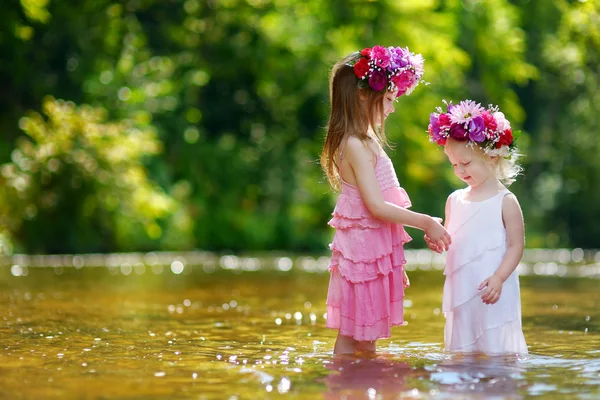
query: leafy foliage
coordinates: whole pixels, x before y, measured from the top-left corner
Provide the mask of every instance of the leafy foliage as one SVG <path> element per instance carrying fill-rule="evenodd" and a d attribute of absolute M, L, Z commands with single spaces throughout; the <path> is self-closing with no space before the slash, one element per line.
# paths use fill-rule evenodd
<path fill-rule="evenodd" d="M 11 156 L 12 162 L 0 166 L 0 202 L 3 206 L 0 213 L 0 221 L 20 242 L 27 243 L 30 249 L 57 252 L 67 248 L 87 250 L 108 250 L 120 243 L 122 247 L 133 249 L 144 246 L 144 231 L 150 239 L 158 239 L 162 232 L 157 221 L 172 212 L 176 205 L 172 199 L 148 180 L 147 172 L 142 162 L 147 156 L 157 154 L 161 146 L 154 133 L 149 127 L 138 127 L 132 121 L 106 122 L 105 111 L 87 106 L 77 107 L 72 103 L 46 98 L 43 104 L 44 116 L 36 112 L 30 112 L 18 122 L 27 137 L 20 137 Z M 71 222 L 65 223 L 67 217 Z"/>
<path fill-rule="evenodd" d="M 500 105 L 515 128 L 524 127 L 525 176 L 513 188 L 523 202 L 530 246 L 593 246 L 597 228 L 590 216 L 600 214 L 593 178 L 599 171 L 594 123 L 598 112 L 599 43 L 598 2 L 478 0 L 348 2 L 343 0 L 290 2 L 265 0 L 151 0 L 135 1 L 83 0 L 75 6 L 63 2 L 23 0 L 5 5 L 0 23 L 0 44 L 5 62 L 0 64 L 0 79 L 5 95 L 0 98 L 0 161 L 2 168 L 0 195 L 0 251 L 63 252 L 198 248 L 242 251 L 276 249 L 323 251 L 332 231 L 326 225 L 334 199 L 317 163 L 328 112 L 327 80 L 330 66 L 344 54 L 375 44 L 406 46 L 425 57 L 425 79 L 430 83 L 400 100 L 386 130 L 395 147 L 391 154 L 402 184 L 407 189 L 416 210 L 441 216 L 446 195 L 460 183 L 454 178 L 442 152 L 427 141 L 428 114 L 442 99 L 455 100 L 467 97 Z"/>

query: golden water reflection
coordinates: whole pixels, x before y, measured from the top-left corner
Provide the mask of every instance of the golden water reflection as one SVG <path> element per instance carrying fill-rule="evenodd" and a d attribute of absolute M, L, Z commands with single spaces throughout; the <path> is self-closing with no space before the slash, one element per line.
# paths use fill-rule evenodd
<path fill-rule="evenodd" d="M 442 276 L 439 271 L 416 271 L 411 274 L 412 286 L 407 293 L 405 315 L 408 325 L 393 329 L 393 339 L 380 342 L 378 355 L 371 357 L 334 357 L 331 352 L 336 332 L 324 328 L 325 298 L 328 274 L 293 271 L 194 271 L 190 273 L 112 274 L 105 268 L 69 268 L 56 275 L 52 269 L 30 268 L 27 275 L 15 277 L 8 269 L 0 269 L 0 398 L 109 398 L 254 399 L 284 397 L 299 399 L 461 398 L 525 398 L 530 396 L 576 398 L 593 398 L 600 395 L 600 296 L 596 279 L 531 276 L 522 278 L 523 324 L 531 354 L 523 359 L 450 356 L 442 351 L 444 317 L 440 311 Z"/>

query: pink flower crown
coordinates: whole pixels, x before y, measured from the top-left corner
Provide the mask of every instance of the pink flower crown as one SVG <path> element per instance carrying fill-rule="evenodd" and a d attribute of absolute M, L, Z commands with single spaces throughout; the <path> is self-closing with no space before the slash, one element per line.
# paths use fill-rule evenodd
<path fill-rule="evenodd" d="M 424 60 L 421 55 L 410 52 L 408 48 L 375 46 L 371 48 L 366 48 L 361 51 L 359 60 L 351 66 L 352 66 L 356 75 L 359 79 L 358 88 L 365 88 L 369 87 L 373 90 L 379 92 L 386 90 L 392 91 L 398 88 L 397 97 L 406 94 L 410 94 L 419 83 L 424 71 L 423 66 Z"/>
<path fill-rule="evenodd" d="M 428 129 L 430 140 L 441 146 L 445 145 L 449 137 L 459 141 L 467 141 L 481 147 L 486 154 L 507 157 L 516 149 L 515 142 L 519 132 L 513 133 L 509 122 L 497 106 L 489 105 L 487 109 L 472 100 L 463 100 L 456 105 L 444 102 L 448 108 L 444 113 L 441 107 L 437 107 L 436 112 L 431 113 Z"/>

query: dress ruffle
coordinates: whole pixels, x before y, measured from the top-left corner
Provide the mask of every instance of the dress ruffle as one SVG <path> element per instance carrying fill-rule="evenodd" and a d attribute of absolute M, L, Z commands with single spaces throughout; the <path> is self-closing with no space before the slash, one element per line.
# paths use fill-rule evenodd
<path fill-rule="evenodd" d="M 331 277 L 327 302 L 327 327 L 338 329 L 342 335 L 350 336 L 357 340 L 373 340 L 390 337 L 390 326 L 403 325 L 404 271 L 405 258 L 403 244 L 412 240 L 401 225 L 378 220 L 371 214 L 361 198 L 357 187 L 345 184 L 336 206 L 329 224 L 337 230 L 330 247 L 332 251 L 330 266 Z M 382 191 L 384 200 L 402 207 L 411 207 L 411 202 L 403 188 L 392 187 Z"/>
<path fill-rule="evenodd" d="M 353 283 L 359 283 L 369 281 L 376 279 L 381 275 L 387 275 L 396 267 L 403 266 L 406 262 L 402 245 L 400 244 L 394 247 L 392 252 L 373 261 L 356 261 L 345 258 L 339 251 L 334 251 L 331 260 L 330 267 L 330 271 L 336 270 L 347 280 Z"/>
<path fill-rule="evenodd" d="M 358 229 L 338 230 L 330 246 L 331 250 L 342 254 L 345 259 L 355 262 L 369 262 L 374 261 L 391 254 L 393 248 L 413 240 L 404 229 L 402 225 L 394 224 L 385 224 L 381 228 L 375 229 Z"/>
<path fill-rule="evenodd" d="M 505 236 L 497 232 L 490 233 L 490 235 L 484 237 L 473 235 L 470 235 L 474 237 L 468 237 L 467 231 L 460 231 L 452 236 L 453 242 L 469 243 L 469 246 L 464 246 L 459 249 L 450 247 L 446 259 L 446 265 L 444 271 L 444 275 L 451 275 L 456 273 L 470 263 L 479 258 L 487 252 L 496 249 L 501 246 L 505 245 Z"/>
<path fill-rule="evenodd" d="M 328 224 L 336 229 L 340 228 L 343 229 L 348 228 L 337 224 L 344 220 L 357 221 L 361 221 L 370 220 L 379 224 L 377 227 L 384 223 L 375 218 L 370 212 L 363 201 L 357 187 L 348 185 L 344 185 L 343 190 L 339 197 L 335 208 L 332 214 L 333 218 Z M 412 204 L 405 190 L 400 187 L 393 187 L 381 192 L 385 201 L 392 203 L 404 208 L 409 208 Z"/>
<path fill-rule="evenodd" d="M 495 272 L 495 268 L 502 260 L 504 251 L 500 249 L 497 251 L 486 251 L 476 258 L 470 264 L 466 264 L 461 268 L 446 276 L 443 295 L 443 302 L 442 311 L 447 312 L 469 301 L 474 298 L 480 298 L 482 292 L 478 288 L 481 283 Z"/>
<path fill-rule="evenodd" d="M 524 336 L 522 332 L 522 325 L 520 319 L 515 319 L 490 328 L 484 331 L 470 343 L 466 344 L 461 344 L 453 347 L 450 343 L 445 345 L 445 350 L 458 353 L 485 353 L 489 355 L 512 354 L 524 355 L 529 353 Z"/>
<path fill-rule="evenodd" d="M 403 325 L 403 301 L 404 295 L 403 268 L 395 268 L 388 274 L 377 279 L 360 283 L 353 283 L 344 278 L 335 267 L 332 269 L 327 301 L 327 316 L 326 327 L 338 329 L 342 335 L 353 337 L 356 340 L 367 341 L 390 337 L 390 326 Z"/>
<path fill-rule="evenodd" d="M 376 279 L 378 275 L 385 275 L 391 272 L 394 267 L 404 265 L 405 261 L 402 245 L 412 240 L 402 225 L 381 221 L 372 216 L 360 198 L 353 197 L 355 188 L 344 186 L 346 196 L 340 196 L 330 224 L 337 230 L 330 247 L 333 255 L 329 266 L 338 268 L 342 276 L 352 282 L 359 282 Z M 385 200 L 403 207 L 411 205 L 410 201 L 403 188 L 390 188 L 382 193 Z"/>
<path fill-rule="evenodd" d="M 487 354 L 501 354 L 505 353 L 522 354 L 527 354 L 528 351 L 522 331 L 520 310 L 516 312 L 510 298 L 519 298 L 519 286 L 517 276 L 510 276 L 503 286 L 503 292 L 498 302 L 492 305 L 482 303 L 480 296 L 476 296 L 465 302 L 454 307 L 450 311 L 444 310 L 447 321 L 445 328 L 445 349 L 454 352 L 483 352 Z"/>
<path fill-rule="evenodd" d="M 451 246 L 446 257 L 446 266 L 444 272 L 447 276 L 457 272 L 468 264 L 481 257 L 486 253 L 505 245 L 506 237 L 503 227 L 501 206 L 505 191 L 489 199 L 479 202 L 466 202 L 462 200 L 464 190 L 458 190 L 452 194 L 451 214 L 460 214 L 460 221 L 452 217 L 448 230 L 452 238 L 453 243 L 465 243 L 469 245 L 461 246 Z M 489 229 L 498 225 L 502 229 Z"/>
<path fill-rule="evenodd" d="M 384 225 L 384 221 L 377 220 L 367 217 L 354 218 L 350 218 L 344 217 L 338 214 L 334 214 L 332 219 L 327 223 L 334 228 L 343 230 L 352 228 L 365 229 L 377 229 Z"/>

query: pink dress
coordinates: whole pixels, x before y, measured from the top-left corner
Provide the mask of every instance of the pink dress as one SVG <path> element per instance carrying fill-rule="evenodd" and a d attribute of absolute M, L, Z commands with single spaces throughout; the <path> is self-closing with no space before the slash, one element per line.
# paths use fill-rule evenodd
<path fill-rule="evenodd" d="M 405 261 L 403 244 L 411 240 L 402 225 L 378 220 L 370 213 L 362 199 L 358 187 L 344 182 L 329 224 L 337 230 L 330 246 L 332 253 L 329 269 L 331 274 L 327 298 L 327 327 L 339 330 L 341 334 L 362 341 L 369 341 L 390 337 L 390 326 L 403 325 L 403 300 L 404 296 L 403 273 Z M 400 185 L 389 157 L 384 153 L 377 156 L 375 171 L 377 180 L 385 201 L 406 208 L 412 206 L 408 196 Z"/>

